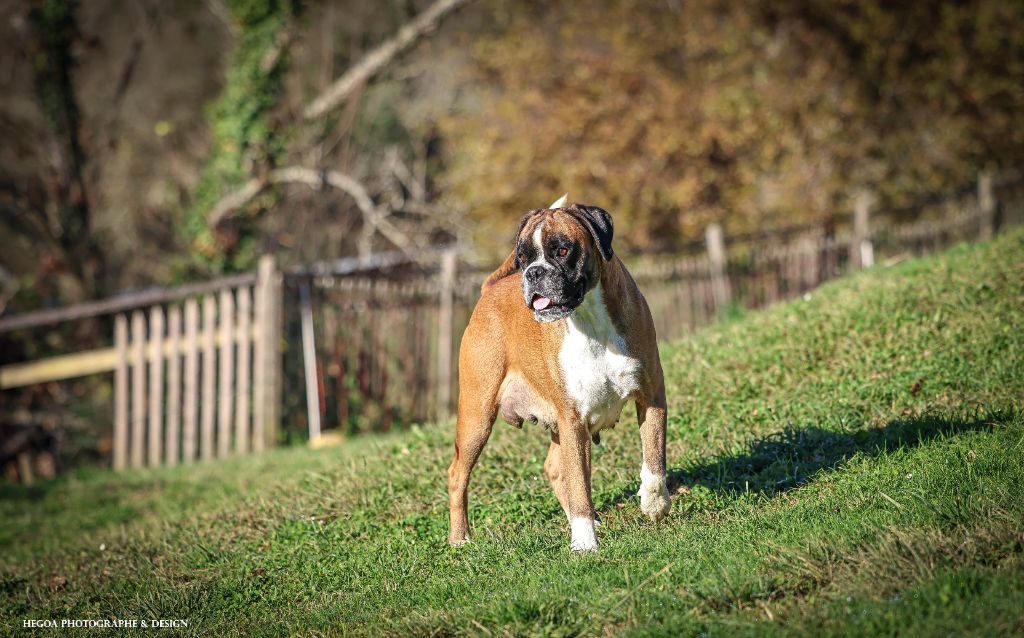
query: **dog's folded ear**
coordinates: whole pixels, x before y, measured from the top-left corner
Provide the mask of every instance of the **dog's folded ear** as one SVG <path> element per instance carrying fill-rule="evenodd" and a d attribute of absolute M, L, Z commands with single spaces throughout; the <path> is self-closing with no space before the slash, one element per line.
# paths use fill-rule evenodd
<path fill-rule="evenodd" d="M 569 209 L 587 228 L 594 240 L 605 261 L 610 261 L 613 255 L 612 244 L 614 230 L 611 215 L 603 209 L 598 207 L 580 204 L 573 204 Z"/>

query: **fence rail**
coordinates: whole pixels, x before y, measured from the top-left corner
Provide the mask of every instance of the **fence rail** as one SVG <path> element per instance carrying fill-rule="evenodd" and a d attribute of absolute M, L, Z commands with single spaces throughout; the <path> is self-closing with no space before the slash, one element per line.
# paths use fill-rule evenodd
<path fill-rule="evenodd" d="M 279 272 L 270 256 L 262 258 L 257 271 L 171 289 L 144 291 L 71 307 L 0 318 L 0 333 L 112 314 L 111 346 L 0 366 L 0 391 L 99 373 L 113 373 L 112 466 L 118 468 L 184 463 L 260 451 L 278 441 L 279 427 L 308 431 L 311 440 L 330 428 L 347 433 L 383 431 L 450 415 L 455 409 L 458 384 L 455 353 L 487 272 L 459 267 L 454 249 L 437 249 L 417 262 L 401 254 L 382 254 L 368 261 L 342 260 Z M 648 300 L 660 339 L 674 339 L 707 324 L 731 308 L 755 308 L 798 296 L 837 276 L 895 256 L 924 254 L 961 240 L 989 236 L 1003 227 L 1024 223 L 1024 208 L 1019 197 L 996 197 L 994 179 L 982 173 L 976 191 L 952 201 L 932 204 L 940 211 L 935 218 L 893 224 L 872 216 L 870 195 L 856 196 L 843 231 L 835 232 L 835 223 L 732 241 L 720 225 L 707 228 L 703 253 L 627 260 L 628 267 Z"/>
<path fill-rule="evenodd" d="M 0 333 L 27 328 L 34 328 L 64 322 L 112 314 L 201 295 L 229 287 L 252 285 L 257 277 L 251 273 L 239 274 L 173 288 L 164 288 L 127 293 L 106 299 L 83 303 L 72 306 L 25 313 L 9 317 L 0 317 Z"/>

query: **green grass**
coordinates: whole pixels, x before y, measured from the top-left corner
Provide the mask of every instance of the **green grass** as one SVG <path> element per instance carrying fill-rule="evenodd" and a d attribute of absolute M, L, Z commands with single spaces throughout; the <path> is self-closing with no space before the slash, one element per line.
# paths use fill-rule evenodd
<path fill-rule="evenodd" d="M 283 449 L 266 455 L 186 468 L 125 472 L 84 471 L 32 488 L 4 486 L 0 497 L 0 628 L 18 634 L 43 632 L 19 628 L 25 618 L 181 618 L 190 620 L 186 635 L 508 635 L 997 635 L 1024 632 L 1024 232 L 1014 231 L 990 243 L 958 247 L 940 256 L 876 269 L 827 285 L 807 299 L 755 313 L 662 348 L 670 401 L 669 464 L 674 506 L 668 521 L 651 525 L 638 510 L 639 439 L 630 416 L 595 449 L 594 495 L 601 519 L 601 550 L 592 556 L 569 553 L 567 524 L 542 474 L 545 433 L 498 424 L 471 485 L 472 544 L 448 548 L 446 478 L 454 427 L 450 423 L 321 450 Z"/>

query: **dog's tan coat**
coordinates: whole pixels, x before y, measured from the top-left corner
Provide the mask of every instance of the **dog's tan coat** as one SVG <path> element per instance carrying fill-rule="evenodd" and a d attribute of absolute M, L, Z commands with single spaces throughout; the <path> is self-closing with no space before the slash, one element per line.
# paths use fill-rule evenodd
<path fill-rule="evenodd" d="M 653 322 L 646 301 L 618 256 L 604 261 L 587 229 L 565 208 L 536 213 L 521 229 L 517 242 L 558 232 L 587 247 L 589 261 L 598 282 L 586 297 L 575 315 L 549 323 L 537 321 L 522 298 L 522 274 L 516 269 L 515 250 L 487 280 L 464 335 L 459 359 L 460 387 L 455 456 L 449 470 L 450 518 L 450 543 L 457 544 L 468 539 L 467 490 L 470 473 L 487 440 L 499 410 L 509 422 L 536 421 L 551 429 L 553 436 L 544 468 L 558 499 L 573 525 L 573 549 L 595 549 L 590 481 L 590 444 L 601 428 L 614 424 L 625 400 L 636 401 L 643 448 L 641 507 L 655 521 L 665 515 L 670 505 L 665 487 L 665 391 Z M 560 357 L 568 338 L 585 352 L 595 352 L 589 363 L 598 368 L 601 346 L 607 347 L 611 370 L 573 370 L 575 356 Z M 581 397 L 588 391 L 608 393 L 606 405 L 588 405 L 592 414 L 581 414 Z M 610 330 L 592 328 L 603 317 L 611 322 Z M 604 388 L 581 387 L 586 384 L 606 383 Z M 587 366 L 587 356 L 578 362 Z"/>

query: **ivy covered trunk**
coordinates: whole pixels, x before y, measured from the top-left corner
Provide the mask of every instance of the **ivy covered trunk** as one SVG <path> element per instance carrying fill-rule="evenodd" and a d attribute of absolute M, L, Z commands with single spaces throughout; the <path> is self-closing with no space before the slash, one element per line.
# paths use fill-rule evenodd
<path fill-rule="evenodd" d="M 274 123 L 272 114 L 282 90 L 282 81 L 287 68 L 288 35 L 296 7 L 288 1 L 228 0 L 227 5 L 236 30 L 236 44 L 227 66 L 224 86 L 219 99 L 207 108 L 212 138 L 209 153 L 197 188 L 190 203 L 184 211 L 182 230 L 188 251 L 182 274 L 205 275 L 244 270 L 252 267 L 256 254 L 256 215 L 271 203 L 275 193 L 270 191 L 255 199 L 232 218 L 212 228 L 208 222 L 208 213 L 222 197 L 245 182 L 274 166 L 283 153 L 284 145 L 280 130 Z"/>

